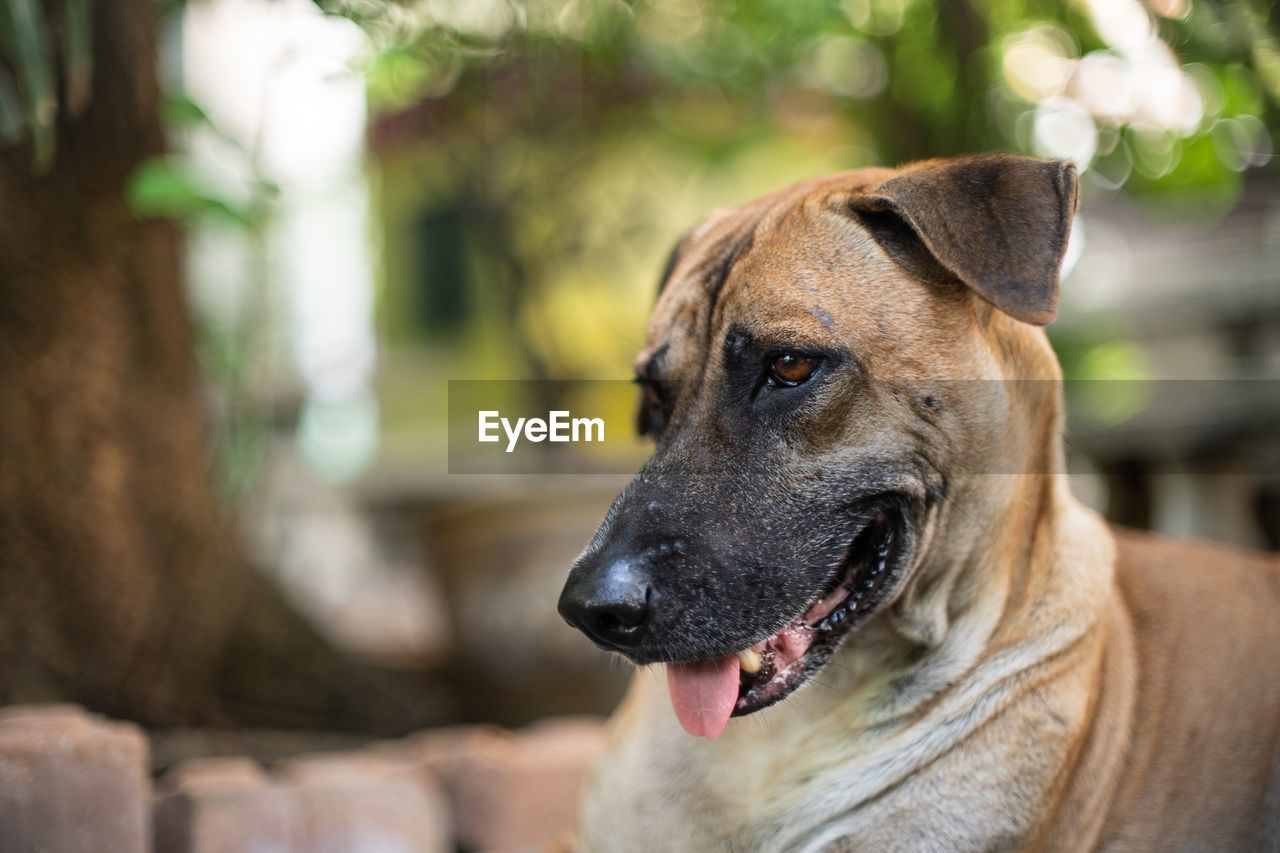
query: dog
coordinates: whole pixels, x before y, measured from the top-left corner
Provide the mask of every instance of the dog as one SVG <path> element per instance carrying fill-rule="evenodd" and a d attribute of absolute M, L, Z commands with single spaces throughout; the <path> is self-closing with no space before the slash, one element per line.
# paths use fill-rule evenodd
<path fill-rule="evenodd" d="M 570 573 L 558 605 L 562 616 L 598 644 L 639 665 L 582 809 L 581 847 L 593 851 L 1280 850 L 1280 563 L 1268 555 L 1111 529 L 1072 497 L 1065 474 L 1061 371 L 1041 327 L 1055 318 L 1061 264 L 1077 202 L 1077 170 L 1066 162 L 993 154 L 842 173 L 790 187 L 739 208 L 715 211 L 681 240 L 671 257 L 635 370 L 643 395 L 641 427 L 655 438 L 655 454 L 620 496 Z"/>

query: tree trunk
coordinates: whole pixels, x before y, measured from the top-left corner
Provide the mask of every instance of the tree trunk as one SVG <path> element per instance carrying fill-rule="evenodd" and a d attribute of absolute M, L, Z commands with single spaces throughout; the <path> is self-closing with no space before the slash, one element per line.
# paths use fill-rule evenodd
<path fill-rule="evenodd" d="M 153 4 L 148 0 L 95 2 L 93 99 L 79 118 L 60 118 L 54 166 L 45 177 L 33 176 L 29 144 L 0 152 L 0 702 L 70 699 L 111 714 L 157 725 L 221 723 L 402 730 L 432 718 L 427 698 L 354 666 L 320 639 L 240 554 L 213 490 L 191 334 L 180 285 L 178 233 L 170 223 L 134 219 L 122 193 L 133 168 L 164 147 L 157 114 Z"/>

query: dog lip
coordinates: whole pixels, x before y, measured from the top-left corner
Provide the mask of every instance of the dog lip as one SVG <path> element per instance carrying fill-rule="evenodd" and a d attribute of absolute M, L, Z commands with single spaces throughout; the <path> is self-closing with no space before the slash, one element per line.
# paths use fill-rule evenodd
<path fill-rule="evenodd" d="M 762 667 L 757 674 L 740 673 L 740 694 L 731 716 L 745 716 L 783 700 L 819 671 L 842 640 L 865 615 L 877 609 L 897 575 L 902 556 L 906 519 L 902 509 L 883 506 L 875 510 L 871 521 L 861 527 L 849 545 L 849 551 L 828 583 L 805 610 L 784 628 L 752 646 L 762 657 Z M 796 654 L 798 645 L 805 646 Z"/>

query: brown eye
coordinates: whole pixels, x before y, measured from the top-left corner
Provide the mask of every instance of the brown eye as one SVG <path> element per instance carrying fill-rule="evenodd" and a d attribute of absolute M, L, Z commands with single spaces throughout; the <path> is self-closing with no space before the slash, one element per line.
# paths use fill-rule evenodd
<path fill-rule="evenodd" d="M 656 385 L 652 383 L 646 383 L 644 386 L 644 394 L 646 402 L 654 406 L 660 406 L 662 403 L 662 397 Z"/>
<path fill-rule="evenodd" d="M 770 377 L 776 385 L 789 386 L 800 385 L 809 379 L 818 366 L 819 360 L 812 357 L 791 353 L 785 353 L 775 358 L 770 365 Z"/>

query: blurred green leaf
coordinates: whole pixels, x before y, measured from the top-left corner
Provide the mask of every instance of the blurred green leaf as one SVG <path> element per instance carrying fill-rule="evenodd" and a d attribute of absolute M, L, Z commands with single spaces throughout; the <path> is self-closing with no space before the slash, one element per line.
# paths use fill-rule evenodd
<path fill-rule="evenodd" d="M 24 106 L 26 122 L 31 131 L 34 149 L 34 168 L 38 174 L 47 171 L 52 162 L 55 142 L 54 130 L 57 108 L 55 77 L 47 21 L 37 0 L 3 0 L 0 4 L 0 53 L 13 68 Z"/>
<path fill-rule="evenodd" d="M 209 118 L 202 107 L 189 97 L 184 94 L 177 94 L 165 98 L 162 107 L 162 120 L 167 127 L 177 130 L 182 130 L 197 126 L 210 124 Z"/>
<path fill-rule="evenodd" d="M 218 197 L 203 186 L 190 170 L 170 158 L 161 156 L 146 161 L 130 177 L 126 191 L 127 202 L 135 216 L 181 219 L 208 217 L 249 229 L 257 228 L 261 222 L 261 214 Z"/>
<path fill-rule="evenodd" d="M 160 108 L 160 118 L 169 133 L 180 133 L 199 129 L 207 132 L 237 152 L 247 160 L 252 160 L 255 156 L 243 142 L 233 134 L 228 132 L 210 117 L 201 105 L 184 93 L 178 93 L 165 96 Z"/>

